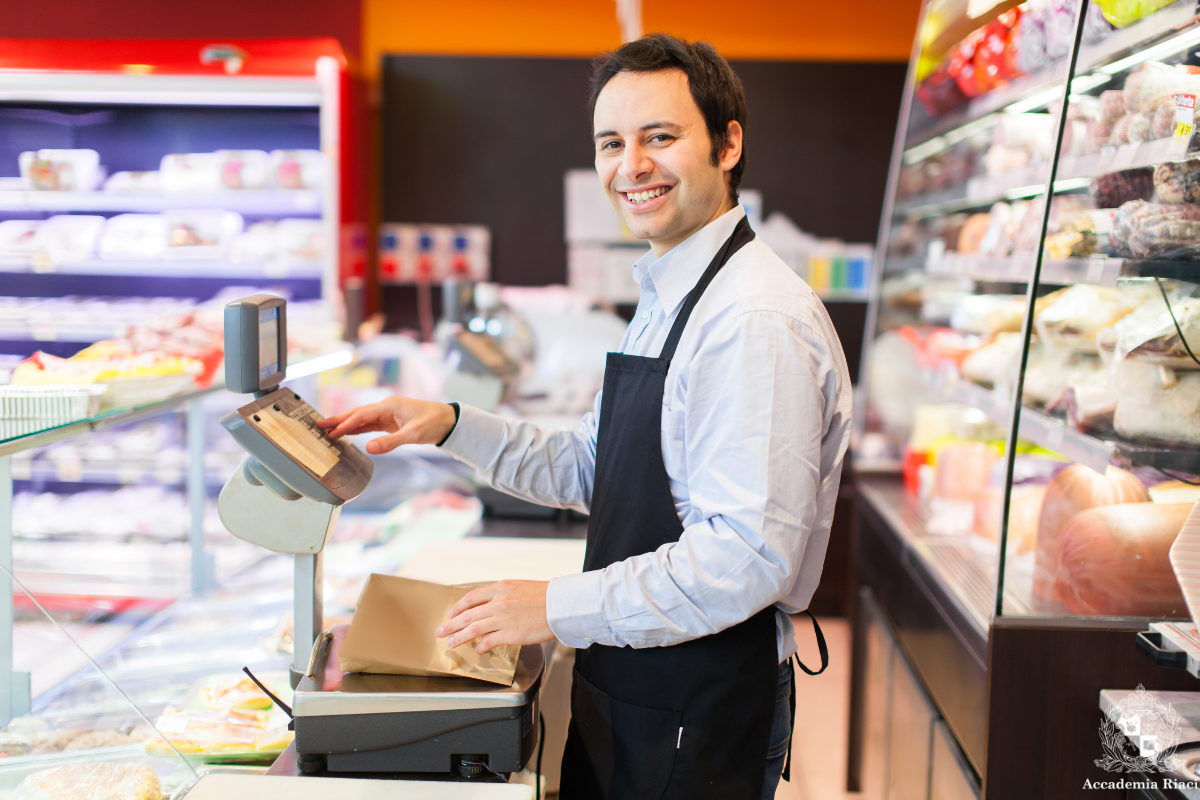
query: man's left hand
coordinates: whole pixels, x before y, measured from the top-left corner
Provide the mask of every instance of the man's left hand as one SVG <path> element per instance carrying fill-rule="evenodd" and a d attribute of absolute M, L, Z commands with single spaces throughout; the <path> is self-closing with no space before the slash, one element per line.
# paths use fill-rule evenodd
<path fill-rule="evenodd" d="M 547 621 L 546 606 L 547 581 L 506 580 L 472 590 L 465 595 L 451 608 L 449 621 L 438 628 L 435 634 L 440 638 L 448 637 L 447 646 L 453 648 L 480 637 L 476 650 L 480 655 L 495 647 L 508 644 L 523 645 L 539 644 L 556 638 Z"/>

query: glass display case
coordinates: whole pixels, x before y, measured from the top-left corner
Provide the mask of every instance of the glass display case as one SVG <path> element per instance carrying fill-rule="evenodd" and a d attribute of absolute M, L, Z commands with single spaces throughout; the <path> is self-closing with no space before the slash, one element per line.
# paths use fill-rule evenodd
<path fill-rule="evenodd" d="M 1166 554 L 1200 492 L 1200 393 L 1200 330 L 1196 282 L 1200 276 L 1200 168 L 1192 142 L 1196 96 L 1200 96 L 1200 35 L 1194 2 L 1134 4 L 1108 2 L 999 4 L 967 31 L 963 19 L 937 19 L 948 3 L 926 11 L 896 144 L 878 251 L 883 255 L 872 301 L 855 453 L 860 463 L 891 463 L 904 474 L 906 502 L 920 521 L 922 542 L 936 567 L 948 573 L 976 621 L 985 626 L 997 615 L 1171 618 L 1187 614 Z"/>
<path fill-rule="evenodd" d="M 1200 363 L 1200 326 L 1194 322 L 1200 273 L 1200 142 L 1195 137 L 1196 98 L 1200 96 L 1200 11 L 1195 1 L 1078 0 L 981 3 L 940 0 L 924 3 L 899 121 L 881 224 L 856 411 L 856 575 L 860 590 L 853 686 L 851 784 L 883 767 L 887 796 L 921 788 L 892 785 L 905 771 L 887 771 L 887 746 L 871 746 L 874 718 L 896 720 L 896 681 L 873 687 L 872 644 L 884 630 L 942 727 L 964 755 L 975 789 L 988 796 L 1073 796 L 1087 779 L 1101 779 L 1093 710 L 1100 688 L 1142 682 L 1151 688 L 1196 689 L 1190 678 L 1158 670 L 1136 650 L 1135 634 L 1150 621 L 1189 616 L 1167 554 L 1200 494 Z M 1047 720 L 1033 731 L 1020 720 Z M 920 748 L 932 764 L 936 746 Z M 1034 753 L 1046 765 L 1028 769 Z"/>

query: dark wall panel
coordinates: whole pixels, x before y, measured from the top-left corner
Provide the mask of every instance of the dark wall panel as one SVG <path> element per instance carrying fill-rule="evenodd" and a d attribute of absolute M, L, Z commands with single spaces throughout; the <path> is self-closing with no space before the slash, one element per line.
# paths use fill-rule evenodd
<path fill-rule="evenodd" d="M 381 153 L 382 218 L 386 221 L 487 224 L 493 231 L 493 278 L 507 284 L 536 285 L 566 281 L 566 249 L 563 239 L 563 172 L 592 166 L 590 127 L 585 108 L 591 64 L 585 59 L 545 59 L 391 56 L 384 59 Z M 733 63 L 744 82 L 749 109 L 747 129 L 748 165 L 742 186 L 762 190 L 766 212 L 781 210 L 813 234 L 869 243 L 875 239 L 905 72 L 904 64 L 875 64 L 747 61 Z M 392 325 L 406 318 L 400 291 L 387 289 L 384 303 L 393 313 Z"/>

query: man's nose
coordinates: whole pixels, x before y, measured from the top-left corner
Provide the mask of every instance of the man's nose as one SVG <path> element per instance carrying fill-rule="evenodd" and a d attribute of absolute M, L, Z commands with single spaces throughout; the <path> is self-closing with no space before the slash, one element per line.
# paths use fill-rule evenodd
<path fill-rule="evenodd" d="M 619 169 L 619 175 L 623 181 L 630 183 L 636 183 L 643 177 L 653 171 L 654 166 L 645 149 L 636 145 L 627 145 L 624 152 Z"/>

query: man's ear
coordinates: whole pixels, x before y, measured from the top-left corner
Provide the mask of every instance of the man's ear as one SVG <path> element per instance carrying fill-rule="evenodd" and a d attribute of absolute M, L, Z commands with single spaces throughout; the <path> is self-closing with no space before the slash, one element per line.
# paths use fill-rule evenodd
<path fill-rule="evenodd" d="M 723 171 L 729 171 L 737 164 L 742 155 L 743 135 L 743 130 L 740 124 L 735 120 L 728 121 L 726 141 L 720 156 L 719 165 Z"/>

